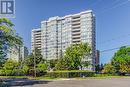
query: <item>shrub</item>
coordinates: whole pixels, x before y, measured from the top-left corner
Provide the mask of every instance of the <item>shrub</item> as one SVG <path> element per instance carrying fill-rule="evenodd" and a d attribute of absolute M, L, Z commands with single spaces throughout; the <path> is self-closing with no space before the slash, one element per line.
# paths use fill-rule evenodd
<path fill-rule="evenodd" d="M 16 76 L 23 76 L 24 74 L 23 70 L 21 69 L 15 69 L 13 70 L 11 75 Z"/>
<path fill-rule="evenodd" d="M 27 65 L 23 65 L 23 73 L 26 75 L 28 75 L 29 71 L 29 67 Z"/>
<path fill-rule="evenodd" d="M 47 72 L 46 76 L 48 77 L 55 78 L 68 78 L 81 77 L 89 77 L 94 76 L 94 72 L 93 71 L 79 70 L 73 70 L 71 71 L 57 71 Z"/>
<path fill-rule="evenodd" d="M 5 74 L 4 70 L 0 70 L 0 76 L 4 76 Z"/>
<path fill-rule="evenodd" d="M 13 70 L 0 70 L 0 76 L 19 76 L 24 75 L 24 73 L 22 69 L 15 69 Z"/>
<path fill-rule="evenodd" d="M 43 76 L 48 72 L 44 71 L 40 72 L 40 71 L 36 69 L 36 76 L 40 77 L 38 76 Z M 34 76 L 34 71 L 35 73 L 34 69 L 30 69 L 29 71 L 29 75 L 32 76 Z"/>
<path fill-rule="evenodd" d="M 116 71 L 114 66 L 110 63 L 111 64 L 107 64 L 105 65 L 103 71 L 102 69 L 102 73 L 106 74 L 110 74 L 115 75 Z"/>

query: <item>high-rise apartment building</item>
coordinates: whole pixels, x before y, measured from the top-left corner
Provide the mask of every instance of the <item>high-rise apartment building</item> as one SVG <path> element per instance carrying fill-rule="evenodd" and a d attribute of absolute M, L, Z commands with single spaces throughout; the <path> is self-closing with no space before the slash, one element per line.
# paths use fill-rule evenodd
<path fill-rule="evenodd" d="M 14 60 L 18 62 L 19 61 L 23 61 L 28 55 L 28 51 L 27 47 L 23 46 L 14 46 L 10 47 L 10 48 L 7 54 L 7 58 Z"/>
<path fill-rule="evenodd" d="M 23 60 L 28 56 L 29 52 L 27 47 L 26 46 L 22 46 L 21 48 L 20 46 L 20 55 L 22 59 Z"/>
<path fill-rule="evenodd" d="M 42 42 L 41 37 L 41 29 L 39 28 L 37 29 L 33 29 L 32 32 L 32 38 L 31 42 L 32 40 L 31 44 L 32 42 L 31 47 L 32 45 L 31 50 L 32 52 L 34 49 L 35 48 L 39 49 L 41 52 L 41 40 Z"/>
<path fill-rule="evenodd" d="M 20 50 L 20 46 L 13 46 L 9 48 L 9 50 L 7 54 L 7 58 L 10 59 L 14 60 L 18 62 L 20 59 L 21 61 Z"/>
<path fill-rule="evenodd" d="M 64 55 L 65 49 L 71 45 L 72 44 L 77 44 L 82 42 L 84 43 L 88 43 L 92 48 L 92 53 L 91 57 L 87 58 L 87 60 L 91 62 L 94 65 L 91 67 L 87 67 L 91 70 L 94 70 L 95 62 L 96 45 L 95 38 L 95 17 L 91 10 L 86 11 L 82 12 L 81 12 L 77 14 L 67 15 L 63 17 L 57 17 L 59 16 L 49 18 L 47 21 L 42 21 L 41 24 L 41 29 L 39 30 L 41 33 L 41 40 L 39 42 L 41 41 L 40 45 L 41 47 L 41 52 L 44 57 L 45 58 L 49 60 L 51 59 L 55 59 L 60 58 Z M 34 42 L 33 38 L 35 37 L 37 37 L 32 34 L 32 38 L 33 42 L 32 45 Z M 37 44 L 37 42 L 34 43 Z M 35 31 L 34 29 L 33 32 Z"/>
<path fill-rule="evenodd" d="M 100 63 L 100 51 L 98 50 L 96 50 L 96 54 L 95 65 L 99 65 Z"/>

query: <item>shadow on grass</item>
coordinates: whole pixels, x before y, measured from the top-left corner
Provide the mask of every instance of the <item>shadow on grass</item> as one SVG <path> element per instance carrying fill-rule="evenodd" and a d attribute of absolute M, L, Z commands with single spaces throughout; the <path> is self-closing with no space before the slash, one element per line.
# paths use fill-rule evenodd
<path fill-rule="evenodd" d="M 47 84 L 48 82 L 52 82 L 50 81 L 45 81 L 35 80 L 23 79 L 19 79 L 13 78 L 15 79 L 11 78 L 13 79 L 7 79 L 3 78 L 3 80 L 1 77 L 0 82 L 0 87 L 10 87 L 14 86 L 12 87 L 17 86 L 30 86 L 40 84 Z"/>

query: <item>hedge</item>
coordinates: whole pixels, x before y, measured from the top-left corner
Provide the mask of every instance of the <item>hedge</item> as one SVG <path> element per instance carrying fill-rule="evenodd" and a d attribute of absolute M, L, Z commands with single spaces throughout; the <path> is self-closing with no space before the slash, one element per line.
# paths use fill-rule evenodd
<path fill-rule="evenodd" d="M 37 77 L 42 76 L 43 76 L 48 72 L 44 71 L 39 71 L 37 68 L 36 71 L 36 75 Z M 28 76 L 29 75 L 34 76 L 34 69 L 30 69 L 29 72 Z"/>
<path fill-rule="evenodd" d="M 23 70 L 19 69 L 18 70 L 16 69 L 12 70 L 0 70 L 0 76 L 20 76 L 24 75 L 24 74 Z"/>
<path fill-rule="evenodd" d="M 72 70 L 70 71 L 56 71 L 42 72 L 38 72 L 37 70 L 37 76 L 43 76 L 53 78 L 67 78 L 82 77 L 90 77 L 94 76 L 95 72 L 91 71 L 83 70 Z M 0 70 L 0 76 L 19 76 L 24 75 L 26 74 L 22 71 L 24 70 L 17 69 L 19 70 L 13 69 L 15 70 Z M 33 70 L 29 71 L 32 72 L 28 74 L 33 75 L 34 75 L 34 71 Z"/>
<path fill-rule="evenodd" d="M 90 77 L 94 76 L 95 72 L 91 71 L 81 70 L 73 70 L 71 71 L 57 71 L 47 72 L 46 76 L 48 77 L 55 78 L 68 78 L 81 77 Z"/>

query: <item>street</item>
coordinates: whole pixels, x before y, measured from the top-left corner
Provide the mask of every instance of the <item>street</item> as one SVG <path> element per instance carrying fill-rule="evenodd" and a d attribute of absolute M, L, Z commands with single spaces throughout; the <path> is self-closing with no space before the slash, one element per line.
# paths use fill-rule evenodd
<path fill-rule="evenodd" d="M 0 87 L 129 87 L 130 85 L 130 78 L 114 78 L 110 79 L 94 79 L 78 80 L 64 80 L 48 81 L 38 81 L 34 80 L 20 79 L 9 79 L 5 81 L 3 85 L 0 85 Z"/>

